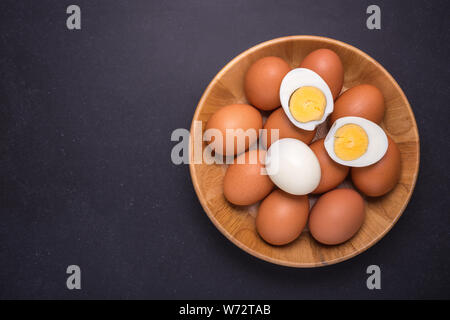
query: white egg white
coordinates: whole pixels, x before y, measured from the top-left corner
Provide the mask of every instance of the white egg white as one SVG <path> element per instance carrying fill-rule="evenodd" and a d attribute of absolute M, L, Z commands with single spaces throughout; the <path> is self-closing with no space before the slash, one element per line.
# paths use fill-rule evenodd
<path fill-rule="evenodd" d="M 331 91 L 325 81 L 316 73 L 310 69 L 302 68 L 296 68 L 287 73 L 283 79 L 280 88 L 280 100 L 284 111 L 290 120 L 295 126 L 304 130 L 312 131 L 319 125 L 324 122 L 329 115 L 333 112 L 334 106 L 334 102 Z M 292 115 L 289 108 L 289 101 L 292 94 L 298 89 L 305 86 L 310 86 L 318 88 L 325 95 L 326 101 L 326 105 L 324 113 L 321 119 L 303 123 L 296 120 Z"/>
<path fill-rule="evenodd" d="M 386 134 L 382 128 L 372 121 L 359 117 L 344 117 L 336 120 L 332 127 L 330 129 L 325 139 L 324 144 L 326 150 L 329 156 L 336 162 L 343 165 L 351 167 L 363 167 L 368 166 L 377 162 L 385 155 L 388 147 L 388 140 Z M 336 155 L 334 150 L 335 134 L 337 130 L 347 124 L 355 124 L 361 127 L 366 133 L 368 137 L 368 147 L 366 152 L 360 157 L 354 160 L 348 161 L 342 160 Z"/>
<path fill-rule="evenodd" d="M 267 173 L 276 186 L 288 193 L 296 195 L 304 195 L 310 193 L 315 190 L 320 182 L 321 176 L 321 171 L 320 164 L 314 152 L 310 149 L 308 145 L 297 139 L 285 138 L 276 141 L 270 147 L 266 154 L 265 165 Z"/>

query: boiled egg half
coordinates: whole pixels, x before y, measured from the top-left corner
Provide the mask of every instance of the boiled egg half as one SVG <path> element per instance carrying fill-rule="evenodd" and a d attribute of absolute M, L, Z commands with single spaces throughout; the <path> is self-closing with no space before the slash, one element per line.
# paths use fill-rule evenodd
<path fill-rule="evenodd" d="M 377 162 L 385 155 L 388 147 L 388 139 L 383 129 L 375 123 L 369 120 L 359 117 L 349 117 L 340 118 L 335 121 L 324 141 L 325 148 L 330 157 L 336 162 L 343 165 L 353 167 L 363 167 L 368 166 Z"/>
<path fill-rule="evenodd" d="M 280 100 L 284 111 L 290 120 L 295 126 L 304 130 L 313 131 L 317 126 L 325 121 L 328 115 L 332 113 L 334 104 L 332 94 L 327 84 L 318 74 L 311 70 L 304 68 L 296 68 L 287 73 L 283 79 L 280 88 Z"/>

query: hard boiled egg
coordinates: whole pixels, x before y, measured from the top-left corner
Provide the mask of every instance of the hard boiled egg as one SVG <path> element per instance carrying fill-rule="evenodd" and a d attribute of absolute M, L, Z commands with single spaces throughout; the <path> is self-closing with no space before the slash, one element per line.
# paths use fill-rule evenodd
<path fill-rule="evenodd" d="M 324 143 L 325 148 L 329 156 L 338 163 L 346 166 L 355 167 L 363 167 L 368 166 L 377 162 L 385 155 L 388 147 L 388 139 L 383 129 L 372 121 L 358 117 L 344 117 L 336 120 L 326 137 Z"/>
<path fill-rule="evenodd" d="M 261 138 L 263 143 L 268 149 L 273 142 L 272 140 L 277 141 L 275 140 L 286 138 L 294 138 L 302 141 L 307 144 L 310 144 L 316 134 L 316 130 L 311 131 L 307 131 L 299 128 L 295 126 L 288 118 L 282 108 L 278 108 L 277 110 L 273 111 L 267 119 L 264 125 L 264 129 L 268 130 L 266 135 L 262 133 Z M 273 135 L 273 130 L 278 130 L 278 136 L 276 139 L 274 133 Z"/>
<path fill-rule="evenodd" d="M 333 97 L 330 89 L 326 83 L 318 74 L 311 70 L 303 68 L 298 68 L 290 71 L 282 80 L 280 88 L 280 100 L 284 111 L 292 123 L 297 127 L 305 130 L 312 131 L 320 124 L 324 122 L 328 116 L 333 112 Z"/>
<path fill-rule="evenodd" d="M 309 205 L 308 196 L 305 195 L 299 196 L 289 194 L 280 190 L 275 190 L 263 200 L 259 208 L 256 220 L 256 229 L 260 236 L 267 242 L 273 245 L 284 245 L 293 241 L 299 236 L 306 225 L 309 213 Z"/>
<path fill-rule="evenodd" d="M 315 72 L 323 78 L 330 88 L 334 99 L 337 98 L 342 88 L 344 80 L 344 70 L 342 62 L 339 56 L 333 51 L 329 49 L 322 48 L 314 51 L 310 53 L 306 56 L 302 62 L 299 67 L 309 69 Z"/>
<path fill-rule="evenodd" d="M 312 236 L 318 241 L 327 245 L 336 245 L 345 242 L 355 235 L 361 227 L 365 219 L 365 204 L 363 199 L 359 193 L 351 189 L 336 189 L 326 193 L 319 198 L 310 212 L 309 223 L 309 229 Z"/>
<path fill-rule="evenodd" d="M 269 176 L 276 186 L 288 193 L 295 195 L 304 195 L 310 193 L 316 189 L 320 182 L 321 176 L 321 170 L 319 162 L 315 154 L 306 144 L 299 140 L 291 138 L 286 138 L 275 141 L 270 147 L 266 155 L 266 169 Z"/>
<path fill-rule="evenodd" d="M 251 150 L 238 156 L 233 163 L 228 167 L 223 181 L 224 195 L 228 201 L 236 205 L 249 205 L 261 200 L 271 192 L 274 186 L 272 182 L 267 175 L 262 174 L 264 167 L 262 160 L 264 160 L 267 152 L 263 150 Z"/>
<path fill-rule="evenodd" d="M 291 69 L 287 62 L 282 59 L 283 58 L 272 56 L 259 59 L 251 65 L 246 74 L 244 82 L 244 88 L 246 96 L 250 103 L 261 110 L 272 110 L 278 108 L 280 105 L 279 92 L 281 82 L 283 78 Z"/>
<path fill-rule="evenodd" d="M 395 142 L 388 136 L 388 148 L 386 153 L 382 159 L 373 165 L 362 168 L 351 168 L 351 174 L 352 182 L 358 190 L 371 197 L 384 195 L 393 189 L 397 184 L 401 175 L 401 154 L 399 149 Z"/>

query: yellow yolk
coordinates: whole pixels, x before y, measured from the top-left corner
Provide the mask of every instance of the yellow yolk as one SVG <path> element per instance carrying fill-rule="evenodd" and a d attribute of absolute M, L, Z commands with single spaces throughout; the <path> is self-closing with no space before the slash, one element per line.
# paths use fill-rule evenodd
<path fill-rule="evenodd" d="M 322 118 L 325 111 L 326 104 L 326 100 L 325 96 L 322 91 L 315 87 L 310 86 L 306 86 L 298 89 L 291 95 L 289 102 L 289 108 L 292 115 L 297 121 L 304 123 L 315 120 L 319 120 Z"/>
<path fill-rule="evenodd" d="M 364 129 L 359 126 L 355 124 L 346 124 L 338 129 L 335 133 L 334 148 L 335 154 L 341 159 L 345 161 L 349 161 L 357 159 L 363 155 L 367 150 L 369 141 L 367 134 Z"/>

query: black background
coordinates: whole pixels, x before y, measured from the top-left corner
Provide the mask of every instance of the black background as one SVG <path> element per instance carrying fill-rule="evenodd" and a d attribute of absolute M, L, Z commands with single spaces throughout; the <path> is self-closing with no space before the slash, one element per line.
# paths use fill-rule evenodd
<path fill-rule="evenodd" d="M 450 286 L 449 191 L 449 82 L 449 1 L 225 1 L 87 1 L 2 1 L 0 9 L 0 298 L 244 298 L 263 299 L 344 298 L 449 298 Z M 374 247 L 349 261 L 318 269 L 292 269 L 260 261 L 237 248 L 218 232 L 204 213 L 196 197 L 186 165 L 176 166 L 171 163 L 171 132 L 176 128 L 188 128 L 197 103 L 210 80 L 232 58 L 249 47 L 273 38 L 297 33 L 327 36 L 352 44 L 378 60 L 396 79 L 409 99 L 416 116 L 421 139 L 421 161 L 419 178 L 412 199 L 398 224 Z M 66 27 L 66 6 L 77 3 L 82 9 L 82 31 L 69 31 Z M 369 291 L 366 287 L 366 267 L 372 264 L 380 265 L 382 272 L 382 290 Z M 66 267 L 75 263 L 82 268 L 82 290 L 66 290 Z M 366 7 L 378 3 L 382 13 L 382 29 L 373 31 L 366 29 Z"/>

